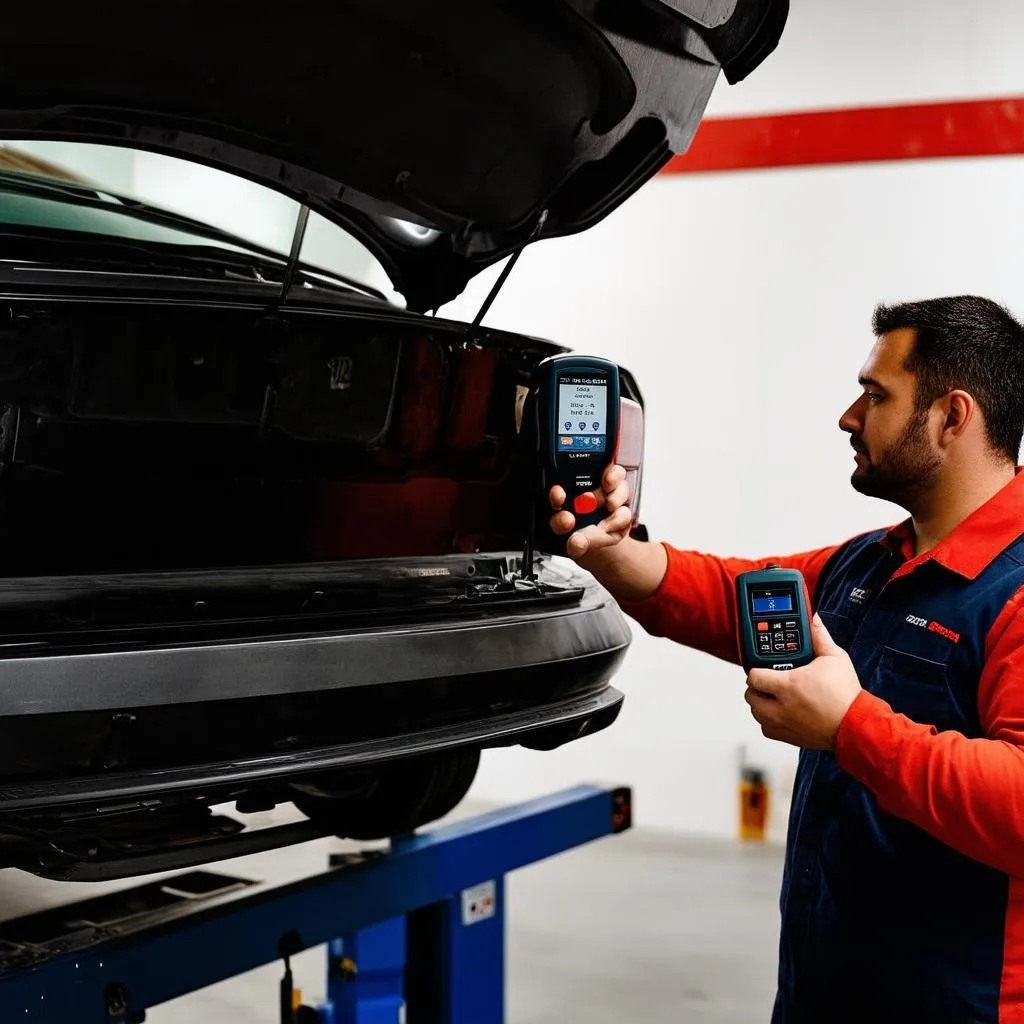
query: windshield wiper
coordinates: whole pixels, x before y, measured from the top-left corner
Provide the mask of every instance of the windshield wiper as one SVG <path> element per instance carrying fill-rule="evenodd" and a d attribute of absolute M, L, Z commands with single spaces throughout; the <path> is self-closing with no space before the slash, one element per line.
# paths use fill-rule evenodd
<path fill-rule="evenodd" d="M 333 286 L 385 301 L 387 297 L 378 290 L 333 271 L 295 260 L 207 223 L 107 190 L 57 179 L 50 179 L 24 173 L 0 170 L 0 189 L 47 197 L 79 206 L 115 212 L 161 226 L 184 231 L 222 245 L 215 248 L 217 253 L 240 257 L 251 256 L 283 273 L 290 263 L 295 274 L 316 279 L 316 283 L 328 287 Z M 160 251 L 179 250 L 176 254 L 192 261 L 207 258 L 196 252 L 197 247 L 169 245 Z M 142 249 L 151 249 L 157 244 L 124 240 L 125 244 Z M 119 243 L 123 241 L 113 236 L 103 236 L 106 241 Z"/>
<path fill-rule="evenodd" d="M 207 223 L 107 190 L 56 179 L 51 179 L 19 172 L 0 170 L 0 184 L 3 188 L 30 194 L 48 196 L 80 206 L 118 212 L 164 226 L 187 230 L 191 233 L 232 246 L 275 261 L 282 261 L 281 255 Z"/>

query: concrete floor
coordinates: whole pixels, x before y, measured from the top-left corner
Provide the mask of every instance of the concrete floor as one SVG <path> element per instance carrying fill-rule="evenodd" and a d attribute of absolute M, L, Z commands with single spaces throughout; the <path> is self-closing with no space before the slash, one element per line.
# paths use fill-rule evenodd
<path fill-rule="evenodd" d="M 774 849 L 660 838 L 635 832 L 605 840 L 521 872 L 510 879 L 509 1020 L 513 1024 L 559 1024 L 568 1020 L 599 1024 L 634 1022 L 654 1024 L 767 1024 L 774 992 L 781 851 Z"/>
<path fill-rule="evenodd" d="M 600 1024 L 755 1024 L 768 1021 L 774 988 L 781 851 L 776 848 L 669 838 L 634 830 L 523 869 L 508 878 L 507 1024 L 563 1024 L 566 1020 Z M 275 964 L 149 1011 L 146 1024 L 277 1024 L 277 985 L 282 970 Z M 324 869 L 328 849 L 340 846 L 324 842 L 219 864 L 225 872 L 283 881 Z M 48 883 L 17 872 L 0 872 L 3 918 L 97 893 L 96 888 Z M 308 1003 L 316 1004 L 323 995 L 324 954 L 317 948 L 293 960 L 296 981 Z M 458 816 L 482 808 L 465 805 Z"/>

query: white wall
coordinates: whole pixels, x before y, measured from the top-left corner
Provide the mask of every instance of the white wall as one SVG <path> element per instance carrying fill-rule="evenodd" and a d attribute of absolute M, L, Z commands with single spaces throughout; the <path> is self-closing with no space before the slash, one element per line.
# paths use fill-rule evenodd
<path fill-rule="evenodd" d="M 858 392 L 856 374 L 871 344 L 870 317 L 875 302 L 966 291 L 990 295 L 1024 315 L 1021 232 L 1024 221 L 1024 159 L 1008 158 L 660 177 L 585 236 L 539 244 L 525 254 L 487 317 L 487 324 L 548 336 L 577 348 L 618 359 L 637 372 L 648 403 L 648 449 L 643 514 L 653 533 L 680 546 L 742 556 L 783 553 L 843 540 L 851 534 L 902 519 L 901 509 L 864 498 L 850 490 L 851 452 L 836 420 Z M 738 750 L 771 771 L 777 794 L 771 834 L 781 838 L 794 751 L 763 739 L 743 700 L 743 671 L 639 632 L 618 683 L 628 697 L 615 727 L 555 752 L 499 751 L 487 755 L 474 794 L 485 799 L 519 799 L 587 779 L 635 785 L 638 824 L 695 833 L 735 836 Z M 1013 0 L 985 0 L 974 3 L 794 0 L 785 42 L 764 68 L 737 88 L 721 84 L 712 101 L 712 114 L 795 109 L 954 97 L 1024 94 L 1024 69 L 1016 42 L 1024 37 L 1024 6 Z M 442 314 L 470 317 L 498 273 L 492 268 Z"/>

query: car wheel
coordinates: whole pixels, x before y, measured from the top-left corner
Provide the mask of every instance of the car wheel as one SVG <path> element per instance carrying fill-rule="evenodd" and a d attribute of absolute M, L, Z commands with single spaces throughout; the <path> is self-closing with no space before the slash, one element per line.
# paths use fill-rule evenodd
<path fill-rule="evenodd" d="M 291 799 L 298 810 L 313 821 L 324 822 L 337 837 L 361 840 L 383 839 L 410 832 L 445 815 L 455 808 L 466 795 L 476 775 L 480 759 L 480 750 L 460 749 L 427 756 L 406 759 L 383 765 L 375 771 L 370 785 L 358 793 L 342 793 L 336 796 L 324 795 L 328 787 L 322 782 L 317 783 L 315 792 L 297 787 Z"/>

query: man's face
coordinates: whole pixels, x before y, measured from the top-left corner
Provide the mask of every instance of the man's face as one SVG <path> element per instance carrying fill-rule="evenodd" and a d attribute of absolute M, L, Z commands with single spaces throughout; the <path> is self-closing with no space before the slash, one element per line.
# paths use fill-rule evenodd
<path fill-rule="evenodd" d="M 933 483 L 941 463 L 941 454 L 930 436 L 927 412 L 918 414 L 915 408 L 916 377 L 903 367 L 913 348 L 915 332 L 911 329 L 899 329 L 879 338 L 861 372 L 860 381 L 863 392 L 839 420 L 840 429 L 850 434 L 855 453 L 855 468 L 851 477 L 851 485 L 861 493 L 893 502 L 906 507 Z"/>

